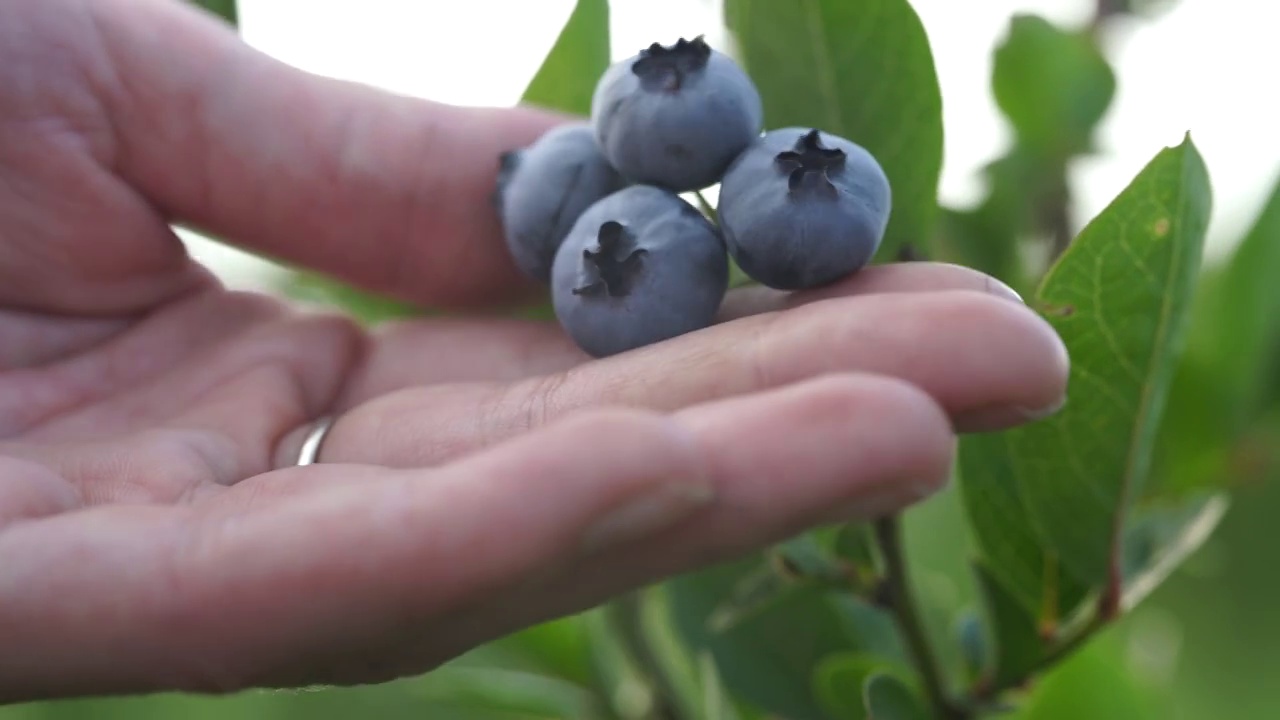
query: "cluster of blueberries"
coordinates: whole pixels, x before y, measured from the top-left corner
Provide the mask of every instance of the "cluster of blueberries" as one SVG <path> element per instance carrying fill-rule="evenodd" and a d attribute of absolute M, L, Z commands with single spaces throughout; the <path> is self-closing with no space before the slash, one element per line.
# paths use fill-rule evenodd
<path fill-rule="evenodd" d="M 699 37 L 666 46 L 657 43 L 605 70 L 594 92 L 590 121 L 557 126 L 527 147 L 502 154 L 495 197 L 509 250 L 520 270 L 550 287 L 554 310 L 563 328 L 585 352 L 600 358 L 710 326 L 730 284 L 728 256 L 755 282 L 784 291 L 817 287 L 848 276 L 868 264 L 882 241 L 891 208 L 890 186 L 882 167 L 866 149 L 844 138 L 814 129 L 791 127 L 763 132 L 762 102 L 757 89 L 742 67 Z M 716 222 L 679 196 L 720 182 Z"/>

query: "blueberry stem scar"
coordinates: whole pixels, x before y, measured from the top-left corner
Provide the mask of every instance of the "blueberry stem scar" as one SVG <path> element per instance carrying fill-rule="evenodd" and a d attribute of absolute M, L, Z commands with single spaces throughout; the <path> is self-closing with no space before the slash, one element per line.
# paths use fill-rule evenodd
<path fill-rule="evenodd" d="M 647 250 L 636 247 L 634 236 L 628 228 L 621 223 L 611 220 L 603 223 L 598 230 L 598 249 L 586 248 L 583 252 L 584 265 L 588 274 L 595 276 L 591 281 L 572 289 L 573 295 L 599 295 L 604 292 L 611 297 L 624 297 L 630 293 L 635 279 L 641 269 Z"/>
<path fill-rule="evenodd" d="M 829 148 L 822 144 L 819 130 L 813 129 L 797 140 L 792 150 L 783 151 L 776 155 L 775 162 L 784 171 L 789 172 L 788 185 L 790 191 L 794 192 L 805 186 L 820 188 L 834 196 L 836 189 L 830 178 L 830 173 L 843 169 L 846 161 L 846 153 L 838 148 Z"/>
<path fill-rule="evenodd" d="M 656 42 L 640 52 L 638 58 L 632 65 L 631 70 L 639 78 L 646 89 L 673 92 L 679 91 L 688 77 L 702 70 L 706 65 L 711 54 L 711 47 L 705 42 L 704 36 L 700 35 L 690 41 L 682 38 L 669 47 Z"/>

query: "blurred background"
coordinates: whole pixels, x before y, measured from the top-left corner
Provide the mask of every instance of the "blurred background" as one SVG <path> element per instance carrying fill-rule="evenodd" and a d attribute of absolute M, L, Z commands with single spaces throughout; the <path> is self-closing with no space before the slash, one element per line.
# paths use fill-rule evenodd
<path fill-rule="evenodd" d="M 1208 165 L 1215 193 L 1206 263 L 1225 256 L 1250 228 L 1280 175 L 1280 106 L 1274 100 L 1274 70 L 1280 67 L 1280 5 L 1256 0 L 1180 0 L 1108 25 L 1100 40 L 1117 76 L 1117 93 L 1096 134 L 1097 152 L 1070 164 L 1071 222 L 1075 230 L 1101 210 L 1163 146 L 1176 144 L 1190 130 Z M 1174 720 L 1272 720 L 1280 717 L 1280 692 L 1271 683 L 1280 670 L 1280 572 L 1272 550 L 1280 543 L 1280 485 L 1255 482 L 1236 488 L 1234 505 L 1216 535 L 1135 613 L 1097 639 L 1038 690 L 1036 718 L 1156 718 Z M 253 46 L 299 68 L 444 102 L 504 106 L 517 100 L 573 7 L 573 0 L 238 0 L 242 35 Z M 172 696 L 34 704 L 0 709 L 0 720 L 83 718 L 343 718 L 374 713 L 393 718 L 533 718 L 643 716 L 643 700 L 627 682 L 625 663 L 610 666 L 611 651 L 590 614 L 544 626 L 479 651 L 432 675 L 373 688 L 251 693 L 216 699 Z M 1097 10 L 1095 0 L 912 0 L 930 37 L 942 89 L 946 134 L 941 203 L 954 207 L 971 207 L 984 197 L 983 167 L 1006 152 L 1012 137 L 991 93 L 992 54 L 1016 13 L 1034 13 L 1065 27 L 1081 26 Z M 911 515 L 909 542 L 923 592 L 945 606 L 960 604 L 969 590 L 955 578 L 965 560 L 962 520 L 955 498 L 945 493 Z M 705 33 L 714 45 L 722 37 L 720 4 L 711 0 L 612 0 L 614 58 L 622 58 L 653 42 Z M 278 289 L 288 279 L 286 270 L 185 232 L 194 252 L 236 287 Z M 609 688 L 604 709 L 597 709 L 585 686 Z M 554 681 L 540 672 L 554 666 Z"/>
<path fill-rule="evenodd" d="M 1151 3 L 1155 9 L 1142 19 L 1122 19 L 1107 28 L 1101 40 L 1118 77 L 1117 93 L 1097 135 L 1100 152 L 1070 168 L 1076 201 L 1071 214 L 1077 226 L 1097 214 L 1161 147 L 1176 144 L 1189 129 L 1209 167 L 1216 195 L 1210 238 L 1211 254 L 1219 255 L 1244 233 L 1280 170 L 1280 106 L 1266 89 L 1267 68 L 1280 67 L 1280 46 L 1272 38 L 1280 20 L 1280 6 L 1255 0 L 1171 0 Z M 506 105 L 516 101 L 546 54 L 574 3 L 570 0 L 239 0 L 241 32 L 248 43 L 287 63 L 312 72 L 374 85 L 399 93 L 461 104 Z M 1012 136 L 989 90 L 993 50 L 1003 37 L 1014 13 L 1033 13 L 1069 28 L 1084 23 L 1094 11 L 1095 0 L 985 0 L 978 2 L 912 0 L 929 34 L 943 95 L 946 138 L 940 202 L 953 206 L 972 205 L 982 194 L 981 168 L 1004 152 Z M 613 0 L 611 22 L 614 58 L 621 59 L 658 39 L 705 33 L 711 41 L 724 39 L 719 0 Z M 198 251 L 238 283 L 262 282 L 272 268 L 253 258 L 198 242 Z M 474 62 L 475 44 L 501 52 L 489 63 Z M 470 56 L 464 73 L 456 71 L 458 55 Z"/>

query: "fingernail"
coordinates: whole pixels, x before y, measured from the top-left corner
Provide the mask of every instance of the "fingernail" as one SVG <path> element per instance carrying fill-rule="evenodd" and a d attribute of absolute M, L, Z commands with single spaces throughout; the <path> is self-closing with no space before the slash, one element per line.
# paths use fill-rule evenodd
<path fill-rule="evenodd" d="M 983 432 L 1006 429 L 1044 419 L 1058 413 L 1067 404 L 1065 395 L 1059 401 L 1041 408 L 1033 409 L 1012 405 L 1001 405 L 978 408 L 960 414 L 953 419 L 956 430 L 966 432 Z"/>
<path fill-rule="evenodd" d="M 607 512 L 588 528 L 582 538 L 583 551 L 589 554 L 646 538 L 670 527 L 711 503 L 714 498 L 714 492 L 710 482 L 682 480 L 663 484 Z"/>
<path fill-rule="evenodd" d="M 997 278 L 988 276 L 987 285 L 987 290 L 992 293 L 1005 299 L 1015 301 L 1021 304 L 1025 304 L 1025 300 L 1010 286 L 1004 283 Z"/>

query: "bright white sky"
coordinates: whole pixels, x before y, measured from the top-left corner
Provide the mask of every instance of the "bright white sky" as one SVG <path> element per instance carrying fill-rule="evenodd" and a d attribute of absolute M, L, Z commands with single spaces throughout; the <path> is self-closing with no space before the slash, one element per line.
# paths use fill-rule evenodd
<path fill-rule="evenodd" d="M 1182 0 L 1156 19 L 1119 32 L 1110 41 L 1120 89 L 1100 135 L 1103 156 L 1082 162 L 1075 172 L 1078 220 L 1094 216 L 1162 146 L 1176 144 L 1188 129 L 1205 157 L 1216 189 L 1211 241 L 1216 250 L 1236 241 L 1280 173 L 1280 104 L 1273 102 L 1274 72 L 1280 67 L 1279 4 L 1265 0 Z M 284 61 L 312 72 L 363 82 L 401 93 L 456 103 L 499 105 L 514 103 L 549 48 L 575 0 L 241 0 L 241 25 L 247 42 Z M 975 170 L 1000 153 L 1008 136 L 989 93 L 990 54 L 1014 12 L 1035 12 L 1060 22 L 1075 23 L 1086 17 L 1093 0 L 913 0 L 930 36 L 944 96 L 946 151 L 941 190 L 943 202 L 965 205 L 980 195 Z M 613 53 L 619 59 L 652 42 L 705 33 L 713 43 L 719 35 L 719 0 L 612 0 Z M 228 274 L 234 284 L 251 284 L 252 261 L 202 244 L 192 250 Z"/>

